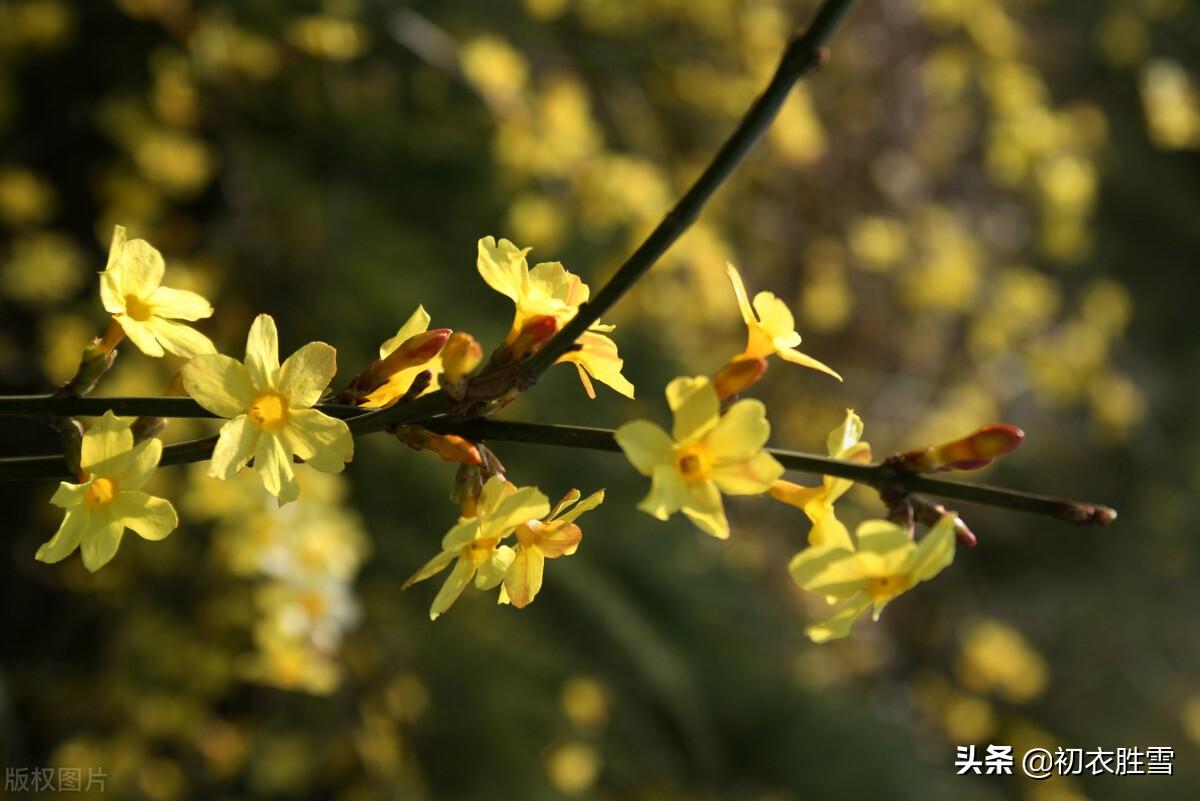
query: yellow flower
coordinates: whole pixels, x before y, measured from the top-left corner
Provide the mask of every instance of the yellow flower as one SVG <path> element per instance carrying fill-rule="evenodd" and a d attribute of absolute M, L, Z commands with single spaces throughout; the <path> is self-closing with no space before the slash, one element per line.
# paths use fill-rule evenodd
<path fill-rule="evenodd" d="M 427 563 L 405 582 L 403 588 L 436 575 L 453 562 L 457 562 L 431 605 L 430 617 L 433 621 L 451 607 L 473 577 L 477 588 L 484 590 L 495 588 L 502 582 L 515 557 L 512 547 L 500 544 L 520 525 L 545 517 L 550 510 L 547 497 L 535 487 L 516 488 L 500 476 L 493 476 L 484 484 L 478 500 L 475 515 L 462 518 L 443 538 L 441 552 Z"/>
<path fill-rule="evenodd" d="M 489 236 L 478 241 L 477 269 L 488 285 L 513 301 L 517 309 L 505 345 L 513 345 L 527 325 L 541 318 L 551 318 L 559 329 L 575 316 L 581 304 L 589 300 L 590 288 L 577 276 L 566 270 L 560 262 L 538 263 L 531 269 L 525 259 L 531 248 L 519 249 L 510 241 Z M 575 363 L 584 386 L 590 397 L 596 397 L 590 379 L 599 380 L 627 398 L 634 398 L 634 387 L 622 374 L 623 363 L 615 343 L 607 336 L 615 327 L 595 322 L 577 341 L 581 348 L 565 355 L 557 361 Z"/>
<path fill-rule="evenodd" d="M 801 342 L 801 336 L 795 331 L 794 317 L 784 302 L 770 292 L 763 291 L 756 294 L 752 305 L 738 271 L 732 264 L 727 263 L 726 270 L 733 287 L 742 316 L 748 328 L 748 339 L 745 349 L 739 358 L 765 358 L 776 353 L 783 360 L 824 372 L 840 381 L 841 377 L 829 366 L 795 349 Z"/>
<path fill-rule="evenodd" d="M 379 348 L 379 360 L 371 368 L 378 367 L 387 375 L 386 380 L 367 394 L 360 405 L 367 408 L 380 408 L 390 405 L 406 395 L 419 374 L 425 371 L 431 372 L 432 376 L 429 386 L 422 393 L 433 391 L 439 387 L 439 377 L 444 370 L 440 353 L 451 332 L 447 330 L 427 331 L 431 318 L 423 306 L 419 306 L 394 336 L 384 341 Z"/>
<path fill-rule="evenodd" d="M 253 458 L 254 467 L 267 490 L 278 498 L 280 505 L 296 499 L 300 491 L 291 462 L 294 454 L 319 471 L 338 473 L 353 456 L 353 439 L 346 423 L 312 409 L 336 371 L 336 351 L 324 342 L 312 342 L 299 349 L 280 366 L 276 326 L 270 315 L 261 314 L 254 320 L 248 335 L 245 364 L 222 354 L 196 355 L 181 371 L 187 392 L 205 409 L 229 421 L 222 426 L 218 443 L 214 449 L 209 474 L 218 479 L 229 479 Z"/>
<path fill-rule="evenodd" d="M 772 496 L 779 500 L 802 509 L 813 524 L 808 537 L 811 546 L 834 545 L 852 549 L 849 533 L 844 525 L 838 520 L 834 511 L 834 503 L 854 485 L 851 480 L 826 475 L 819 487 L 807 487 L 783 480 L 774 483 L 770 491 Z M 827 450 L 830 456 L 844 460 L 869 462 L 871 458 L 870 444 L 860 441 L 863 430 L 862 420 L 851 410 L 847 410 L 843 423 L 831 431 L 827 439 Z"/>
<path fill-rule="evenodd" d="M 61 483 L 50 502 L 66 510 L 64 520 L 55 535 L 38 549 L 35 558 L 46 563 L 59 562 L 79 547 L 85 568 L 95 572 L 115 556 L 126 527 L 148 540 L 161 540 L 178 526 L 178 515 L 170 502 L 141 491 L 159 463 L 162 451 L 162 442 L 156 438 L 147 439 L 135 445 L 129 425 L 119 420 L 110 411 L 82 437 L 81 468 L 89 477 L 84 484 Z"/>
<path fill-rule="evenodd" d="M 742 400 L 732 405 L 724 415 L 720 415 L 720 402 L 708 377 L 676 378 L 666 388 L 667 401 L 674 414 L 673 437 L 650 421 L 636 420 L 617 429 L 615 439 L 635 468 L 652 478 L 651 491 L 637 507 L 663 521 L 680 509 L 702 530 L 722 540 L 730 535 L 720 494 L 749 495 L 765 493 L 785 470 L 770 454 L 762 451 L 770 432 L 764 405 L 758 400 Z"/>
<path fill-rule="evenodd" d="M 580 502 L 580 491 L 572 489 L 559 503 L 546 520 L 530 520 L 518 526 L 515 531 L 517 542 L 513 560 L 504 576 L 500 597 L 500 603 L 511 603 L 518 608 L 523 608 L 533 601 L 542 586 L 544 560 L 573 555 L 582 539 L 582 530 L 573 522 L 581 515 L 603 503 L 605 493 L 602 489 Z"/>
<path fill-rule="evenodd" d="M 904 528 L 884 520 L 868 520 L 856 529 L 857 551 L 837 545 L 812 546 L 795 555 L 789 567 L 793 580 L 804 589 L 825 595 L 829 601 L 847 600 L 829 619 L 809 627 L 807 633 L 814 643 L 847 636 L 854 620 L 871 605 L 875 621 L 890 601 L 919 583 L 933 578 L 953 561 L 955 542 L 955 515 L 946 515 L 916 544 Z"/>
<path fill-rule="evenodd" d="M 138 239 L 127 241 L 125 228 L 116 225 L 105 271 L 100 274 L 100 287 L 102 303 L 135 346 L 148 356 L 161 357 L 165 350 L 186 358 L 201 354 L 215 354 L 215 348 L 208 338 L 190 327 L 174 321 L 178 320 L 193 321 L 208 317 L 214 312 L 208 300 L 193 292 L 161 286 L 165 266 L 161 253 L 145 241 Z"/>

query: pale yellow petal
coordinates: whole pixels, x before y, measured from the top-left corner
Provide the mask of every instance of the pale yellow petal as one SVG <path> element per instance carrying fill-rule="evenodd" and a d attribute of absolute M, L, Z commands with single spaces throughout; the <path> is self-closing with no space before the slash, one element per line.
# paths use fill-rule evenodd
<path fill-rule="evenodd" d="M 679 444 L 701 437 L 717 425 L 719 418 L 720 402 L 716 392 L 708 378 L 704 376 L 680 377 L 673 380 L 667 386 L 666 393 L 669 405 L 674 414 L 673 437 Z"/>
<path fill-rule="evenodd" d="M 51 498 L 50 503 L 60 508 L 67 509 L 81 504 L 91 485 L 91 480 L 82 484 L 75 484 L 62 481 Z"/>
<path fill-rule="evenodd" d="M 729 525 L 725 515 L 721 495 L 716 485 L 709 481 L 700 481 L 687 486 L 687 490 L 683 498 L 682 511 L 696 526 L 706 533 L 719 539 L 727 539 L 730 534 Z"/>
<path fill-rule="evenodd" d="M 294 409 L 289 414 L 283 434 L 286 438 L 288 448 L 308 464 L 323 472 L 341 473 L 345 464 L 353 458 L 354 448 L 353 437 L 345 421 L 331 417 L 314 409 Z"/>
<path fill-rule="evenodd" d="M 853 623 L 867 608 L 870 604 L 870 598 L 865 593 L 854 597 L 841 607 L 829 618 L 819 623 L 811 625 L 806 629 L 806 633 L 813 642 L 822 643 L 835 639 L 843 638 L 849 635 Z"/>
<path fill-rule="evenodd" d="M 512 532 L 517 526 L 531 520 L 543 518 L 549 513 L 550 507 L 548 499 L 537 487 L 523 487 L 508 495 L 497 504 L 493 512 L 481 521 L 482 536 L 501 538 Z"/>
<path fill-rule="evenodd" d="M 582 539 L 582 531 L 579 526 L 573 523 L 566 523 L 560 520 L 548 525 L 542 530 L 537 538 L 537 546 L 546 558 L 552 559 L 572 555 L 576 551 Z"/>
<path fill-rule="evenodd" d="M 789 565 L 789 571 L 795 583 L 804 589 L 829 596 L 847 597 L 862 590 L 870 579 L 864 575 L 854 552 L 844 548 L 830 545 L 809 547 L 795 555 Z"/>
<path fill-rule="evenodd" d="M 277 497 L 281 506 L 297 499 L 300 491 L 299 483 L 296 479 L 292 462 L 291 454 L 287 449 L 282 437 L 268 432 L 262 432 L 259 437 L 257 446 L 254 453 L 254 468 L 268 492 Z"/>
<path fill-rule="evenodd" d="M 934 577 L 953 562 L 955 547 L 955 515 L 946 515 L 928 531 L 915 548 L 906 567 L 906 571 L 915 581 L 925 581 Z"/>
<path fill-rule="evenodd" d="M 208 355 L 216 353 L 216 348 L 208 337 L 188 325 L 159 317 L 153 317 L 145 323 L 165 350 L 182 357 L 189 359 L 197 355 Z"/>
<path fill-rule="evenodd" d="M 614 438 L 632 465 L 643 475 L 651 475 L 659 465 L 673 466 L 674 443 L 664 430 L 652 422 L 644 420 L 636 420 L 625 424 L 616 430 Z"/>
<path fill-rule="evenodd" d="M 745 323 L 749 325 L 756 323 L 757 321 L 752 310 L 748 295 L 743 282 L 738 271 L 732 264 L 727 262 L 726 265 L 726 272 L 734 290 L 740 312 Z"/>
<path fill-rule="evenodd" d="M 431 317 L 421 304 L 419 305 L 405 323 L 400 327 L 395 335 L 382 343 L 379 349 L 379 358 L 385 358 L 393 352 L 402 344 L 413 336 L 426 332 L 431 321 Z"/>
<path fill-rule="evenodd" d="M 650 491 L 636 507 L 660 520 L 665 521 L 676 511 L 682 507 L 686 493 L 686 487 L 672 464 L 662 464 L 653 468 L 651 473 L 652 479 Z"/>
<path fill-rule="evenodd" d="M 237 473 L 254 456 L 262 432 L 244 415 L 240 415 L 230 420 L 222 426 L 210 463 L 209 475 L 217 479 L 227 480 Z"/>
<path fill-rule="evenodd" d="M 119 261 L 127 240 L 127 231 L 125 227 L 120 225 L 115 225 L 113 235 L 110 241 L 110 248 L 108 253 L 105 271 L 109 272 Z"/>
<path fill-rule="evenodd" d="M 154 291 L 160 286 L 165 268 L 162 254 L 143 239 L 126 241 L 114 265 L 110 268 L 118 274 L 123 294 L 135 296 L 143 301 L 148 301 Z"/>
<path fill-rule="evenodd" d="M 584 513 L 593 510 L 603 503 L 605 496 L 605 490 L 601 489 L 581 501 L 558 519 L 567 523 L 571 523 Z"/>
<path fill-rule="evenodd" d="M 573 488 L 567 492 L 559 502 L 552 509 L 548 519 L 553 519 L 557 518 L 581 498 L 581 494 L 579 490 Z"/>
<path fill-rule="evenodd" d="M 437 574 L 443 570 L 453 561 L 456 555 L 455 551 L 442 551 L 430 560 L 405 581 L 401 588 L 402 590 L 406 589 L 416 583 L 427 579 Z"/>
<path fill-rule="evenodd" d="M 770 434 L 770 425 L 766 417 L 766 407 L 761 401 L 754 399 L 745 399 L 735 403 L 720 418 L 717 424 L 704 440 L 716 462 L 744 460 L 759 452 L 766 443 Z"/>
<path fill-rule="evenodd" d="M 566 318 L 572 317 L 580 304 L 588 300 L 590 292 L 589 287 L 576 275 L 567 270 L 559 261 L 536 264 L 529 272 L 528 287 L 530 296 L 553 301 L 560 305 L 560 312 Z"/>
<path fill-rule="evenodd" d="M 842 423 L 831 431 L 827 437 L 827 451 L 830 456 L 841 458 L 846 451 L 860 441 L 864 430 L 864 424 L 860 417 L 851 409 L 847 409 Z"/>
<path fill-rule="evenodd" d="M 144 354 L 154 358 L 158 358 L 164 356 L 164 350 L 148 321 L 144 322 L 135 320 L 124 314 L 118 314 L 113 317 L 122 328 L 127 338 Z"/>
<path fill-rule="evenodd" d="M 167 500 L 138 491 L 121 491 L 112 502 L 111 511 L 116 523 L 132 530 L 145 539 L 155 541 L 162 540 L 178 526 L 178 516 L 172 504 Z"/>
<path fill-rule="evenodd" d="M 795 330 L 794 317 L 784 302 L 772 293 L 767 291 L 763 291 L 756 294 L 753 303 L 759 322 L 767 336 L 778 345 L 785 347 L 794 347 L 800 343 L 800 337 Z"/>
<path fill-rule="evenodd" d="M 73 552 L 80 543 L 82 533 L 87 529 L 90 515 L 86 508 L 68 510 L 59 528 L 52 538 L 40 546 L 35 555 L 35 559 L 47 563 L 57 563 Z"/>
<path fill-rule="evenodd" d="M 480 537 L 479 517 L 471 517 L 462 519 L 444 535 L 441 545 L 444 552 L 456 553 L 462 548 L 472 543 Z"/>
<path fill-rule="evenodd" d="M 84 434 L 82 440 L 80 465 L 86 472 L 97 472 L 92 469 L 102 464 L 106 467 L 112 467 L 115 460 L 127 455 L 134 445 L 129 423 L 123 422 L 110 411 L 106 411 L 99 421 Z"/>
<path fill-rule="evenodd" d="M 83 564 L 88 571 L 94 572 L 102 567 L 114 557 L 119 547 L 124 529 L 122 525 L 112 520 L 110 516 L 102 516 L 93 514 L 87 529 L 82 532 L 80 544 Z"/>
<path fill-rule="evenodd" d="M 887 555 L 899 551 L 907 552 L 912 546 L 912 541 L 907 531 L 898 525 L 885 520 L 867 520 L 860 524 L 856 530 L 857 547 L 860 552 Z"/>
<path fill-rule="evenodd" d="M 260 314 L 254 320 L 248 333 L 245 357 L 245 366 L 251 382 L 256 389 L 263 390 L 274 387 L 280 365 L 279 360 L 278 335 L 276 325 L 272 317 L 266 314 Z"/>
<path fill-rule="evenodd" d="M 257 394 L 245 365 L 230 357 L 222 354 L 202 354 L 192 358 L 181 370 L 184 386 L 190 396 L 201 406 L 210 412 L 224 418 L 232 418 L 246 413 L 255 400 Z"/>
<path fill-rule="evenodd" d="M 544 556 L 538 547 L 521 547 L 518 551 L 504 578 L 504 588 L 511 603 L 518 608 L 523 608 L 534 600 L 542 585 L 544 566 Z"/>
<path fill-rule="evenodd" d="M 571 352 L 560 358 L 558 362 L 573 362 L 594 379 L 608 386 L 626 398 L 634 398 L 634 386 L 622 375 L 623 361 L 618 354 L 617 346 L 610 338 L 602 334 L 589 332 L 580 336 L 577 342 L 582 348 Z M 594 399 L 596 393 L 589 389 L 590 383 L 585 377 L 581 376 L 590 397 Z"/>
<path fill-rule="evenodd" d="M 825 514 L 814 520 L 808 535 L 809 544 L 813 546 L 832 546 L 852 550 L 853 542 L 847 528 L 836 516 L 832 508 L 829 508 Z"/>
<path fill-rule="evenodd" d="M 292 408 L 309 407 L 315 404 L 336 373 L 336 350 L 325 342 L 311 342 L 300 348 L 285 360 L 280 369 L 277 388 Z"/>
<path fill-rule="evenodd" d="M 841 376 L 831 368 L 814 358 L 792 348 L 781 348 L 776 351 L 780 358 L 790 363 L 799 365 L 817 370 L 831 376 L 839 381 L 843 380 Z"/>
<path fill-rule="evenodd" d="M 433 600 L 430 610 L 430 619 L 435 620 L 452 606 L 469 583 L 475 571 L 475 567 L 470 561 L 460 558 Z"/>
<path fill-rule="evenodd" d="M 481 515 L 490 515 L 502 500 L 510 494 L 515 492 L 516 488 L 502 476 L 498 474 L 488 479 L 484 484 L 477 502 L 477 507 Z"/>
<path fill-rule="evenodd" d="M 488 236 L 478 241 L 477 269 L 480 275 L 491 288 L 518 303 L 528 292 L 528 267 L 525 257 L 530 249 L 518 249 L 510 240 L 502 239 L 498 242 L 494 237 Z"/>
<path fill-rule="evenodd" d="M 711 478 L 723 493 L 731 495 L 754 495 L 766 493 L 770 490 L 773 483 L 783 475 L 785 469 L 773 456 L 765 452 L 760 452 L 747 459 L 717 463 L 712 469 Z"/>
<path fill-rule="evenodd" d="M 149 301 L 155 315 L 172 319 L 193 321 L 210 317 L 214 309 L 207 299 L 197 293 L 185 290 L 174 289 L 160 286 L 150 296 Z"/>
<path fill-rule="evenodd" d="M 479 564 L 475 576 L 475 585 L 478 590 L 490 590 L 500 585 L 513 562 L 515 555 L 514 549 L 506 545 L 499 545 L 492 552 L 489 557 Z"/>
<path fill-rule="evenodd" d="M 136 444 L 109 476 L 121 490 L 138 490 L 147 482 L 159 464 L 162 452 L 162 441 L 156 438 L 149 438 Z"/>
<path fill-rule="evenodd" d="M 123 314 L 126 310 L 126 305 L 119 281 L 119 277 L 116 273 L 105 271 L 100 274 L 100 295 L 104 309 L 111 314 Z"/>

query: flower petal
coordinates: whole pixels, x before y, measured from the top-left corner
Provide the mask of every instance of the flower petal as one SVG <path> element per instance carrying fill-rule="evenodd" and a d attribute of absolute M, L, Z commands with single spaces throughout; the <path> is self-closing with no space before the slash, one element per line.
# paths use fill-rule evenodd
<path fill-rule="evenodd" d="M 907 552 L 912 546 L 912 541 L 907 531 L 898 525 L 885 520 L 867 520 L 860 524 L 856 530 L 856 538 L 859 552 L 883 555 L 890 555 L 899 551 Z"/>
<path fill-rule="evenodd" d="M 443 570 L 455 559 L 456 555 L 455 551 L 442 551 L 430 560 L 405 581 L 401 588 L 402 590 L 406 589 L 416 583 L 432 577 Z"/>
<path fill-rule="evenodd" d="M 491 513 L 480 522 L 481 536 L 485 538 L 491 537 L 502 538 L 522 523 L 545 517 L 550 509 L 548 498 L 536 487 L 523 487 L 508 495 L 499 502 Z"/>
<path fill-rule="evenodd" d="M 585 512 L 590 511 L 598 507 L 605 500 L 605 490 L 601 489 L 581 501 L 573 508 L 560 516 L 558 520 L 568 523 L 572 522 Z"/>
<path fill-rule="evenodd" d="M 248 333 L 245 357 L 245 366 L 252 384 L 259 390 L 264 390 L 275 386 L 275 380 L 280 366 L 279 361 L 278 337 L 276 325 L 272 317 L 266 314 L 260 314 L 254 320 Z"/>
<path fill-rule="evenodd" d="M 853 623 L 867 608 L 870 604 L 870 598 L 863 592 L 838 609 L 830 618 L 818 623 L 811 625 L 806 629 L 806 633 L 814 643 L 823 643 L 830 640 L 843 638 L 849 635 Z"/>
<path fill-rule="evenodd" d="M 460 558 L 433 600 L 430 610 L 430 619 L 434 620 L 450 608 L 467 586 L 475 572 L 475 566 L 468 560 Z"/>
<path fill-rule="evenodd" d="M 818 360 L 790 347 L 776 349 L 779 357 L 785 361 L 817 370 L 833 377 L 839 381 L 843 380 L 841 376 L 834 370 Z"/>
<path fill-rule="evenodd" d="M 61 482 L 49 502 L 60 508 L 67 509 L 83 503 L 84 497 L 92 484 L 90 480 L 82 484 L 75 484 L 67 482 Z"/>
<path fill-rule="evenodd" d="M 766 493 L 770 490 L 773 483 L 783 475 L 785 469 L 773 456 L 765 452 L 760 452 L 747 459 L 720 463 L 712 468 L 711 477 L 721 492 L 731 495 L 754 495 Z"/>
<path fill-rule="evenodd" d="M 572 351 L 560 358 L 558 362 L 573 362 L 594 379 L 608 386 L 625 397 L 633 399 L 635 391 L 634 386 L 622 375 L 623 361 L 620 357 L 615 342 L 605 335 L 586 331 L 575 341 L 581 346 L 579 350 Z M 590 388 L 590 383 L 584 375 L 580 376 L 590 397 L 594 399 L 595 393 Z"/>
<path fill-rule="evenodd" d="M 704 532 L 719 539 L 727 539 L 730 535 L 729 525 L 725 515 L 721 495 L 715 483 L 710 481 L 700 481 L 689 485 L 681 508 L 685 515 Z"/>
<path fill-rule="evenodd" d="M 540 531 L 537 541 L 537 547 L 540 548 L 546 558 L 557 558 L 574 554 L 582 538 L 582 531 L 579 526 L 573 523 L 565 523 L 561 521 L 556 521 Z"/>
<path fill-rule="evenodd" d="M 289 407 L 296 408 L 310 407 L 315 404 L 336 373 L 336 350 L 325 342 L 311 342 L 300 348 L 287 358 L 280 369 L 278 381 L 278 391 L 288 399 Z"/>
<path fill-rule="evenodd" d="M 666 391 L 669 406 L 674 414 L 673 437 L 677 444 L 700 438 L 718 424 L 720 401 L 709 379 L 704 376 L 675 378 L 668 385 Z"/>
<path fill-rule="evenodd" d="M 201 354 L 192 358 L 181 370 L 184 386 L 190 396 L 205 409 L 221 417 L 230 418 L 246 413 L 254 401 L 257 394 L 245 365 L 230 357 L 222 354 Z"/>
<path fill-rule="evenodd" d="M 789 564 L 789 571 L 796 584 L 806 590 L 830 596 L 847 597 L 863 589 L 869 579 L 864 575 L 853 551 L 838 546 L 812 546 L 797 553 Z"/>
<path fill-rule="evenodd" d="M 757 323 L 757 319 L 752 311 L 750 301 L 743 282 L 738 271 L 731 263 L 726 262 L 726 273 L 733 287 L 737 301 L 743 320 L 748 326 Z"/>
<path fill-rule="evenodd" d="M 120 225 L 115 225 L 113 235 L 110 241 L 110 247 L 107 258 L 105 272 L 111 271 L 114 265 L 118 263 L 127 240 L 127 231 L 125 227 Z"/>
<path fill-rule="evenodd" d="M 119 492 L 110 507 L 116 523 L 133 530 L 145 539 L 153 541 L 162 540 L 178 526 L 179 520 L 173 505 L 167 500 L 138 491 Z"/>
<path fill-rule="evenodd" d="M 155 316 L 145 323 L 164 349 L 176 355 L 189 359 L 197 355 L 216 353 L 216 348 L 207 336 L 185 324 Z"/>
<path fill-rule="evenodd" d="M 116 263 L 109 268 L 118 274 L 123 295 L 132 295 L 144 301 L 148 301 L 154 291 L 160 286 L 165 267 L 161 253 L 144 240 L 136 239 L 125 242 L 117 258 Z"/>
<path fill-rule="evenodd" d="M 126 306 L 120 283 L 118 274 L 110 271 L 100 272 L 100 295 L 104 309 L 111 314 L 123 314 L 126 310 Z"/>
<path fill-rule="evenodd" d="M 771 428 L 766 416 L 766 407 L 761 401 L 754 399 L 745 399 L 737 402 L 728 409 L 705 439 L 715 462 L 744 460 L 758 453 L 768 440 Z"/>
<path fill-rule="evenodd" d="M 172 319 L 193 321 L 210 317 L 214 309 L 207 299 L 197 293 L 185 290 L 181 290 L 160 286 L 150 296 L 149 301 L 155 315 Z"/>
<path fill-rule="evenodd" d="M 109 518 L 97 519 L 99 515 L 93 515 L 87 530 L 83 531 L 81 537 L 81 553 L 84 566 L 89 572 L 94 572 L 110 561 L 115 555 L 119 547 L 124 529 L 121 524 Z"/>
<path fill-rule="evenodd" d="M 511 603 L 518 608 L 523 608 L 533 601 L 542 586 L 544 567 L 544 557 L 540 548 L 535 547 L 523 547 L 518 550 L 512 563 L 504 577 L 504 588 Z"/>
<path fill-rule="evenodd" d="M 162 441 L 156 438 L 149 438 L 136 444 L 123 460 L 116 470 L 108 475 L 121 490 L 138 490 L 147 482 L 159 464 L 162 452 Z"/>
<path fill-rule="evenodd" d="M 614 433 L 615 440 L 633 466 L 644 475 L 651 475 L 659 465 L 673 466 L 674 443 L 665 431 L 654 423 L 644 420 L 635 420 L 621 426 Z"/>
<path fill-rule="evenodd" d="M 406 341 L 417 334 L 427 331 L 432 318 L 422 305 L 419 305 L 405 323 L 400 327 L 395 335 L 382 343 L 379 349 L 379 358 L 385 358 Z"/>
<path fill-rule="evenodd" d="M 682 480 L 672 464 L 665 464 L 654 467 L 651 474 L 652 479 L 650 491 L 637 505 L 638 509 L 662 521 L 666 520 L 682 507 L 687 490 Z"/>
<path fill-rule="evenodd" d="M 508 545 L 498 545 L 488 557 L 478 565 L 475 577 L 475 584 L 477 589 L 484 590 L 492 589 L 501 584 L 515 557 L 515 551 Z"/>
<path fill-rule="evenodd" d="M 848 529 L 837 517 L 833 509 L 829 507 L 826 512 L 814 521 L 808 535 L 809 544 L 813 546 L 833 546 L 850 550 L 854 548 Z"/>
<path fill-rule="evenodd" d="M 118 460 L 129 453 L 133 446 L 133 438 L 129 424 L 122 421 L 109 410 L 83 435 L 80 465 L 86 472 L 97 472 L 93 469 L 102 463 L 107 467 L 113 466 L 115 462 L 110 460 Z"/>
<path fill-rule="evenodd" d="M 154 358 L 158 358 L 164 356 L 164 351 L 148 322 L 140 322 L 124 314 L 115 314 L 114 318 L 122 328 L 130 341 L 144 354 Z"/>
<path fill-rule="evenodd" d="M 300 492 L 299 484 L 295 477 L 291 456 L 281 436 L 268 432 L 261 432 L 254 453 L 255 469 L 267 491 L 276 496 L 281 506 L 297 499 Z"/>
<path fill-rule="evenodd" d="M 914 582 L 930 580 L 953 562 L 955 547 L 955 529 L 956 515 L 944 515 L 926 534 L 917 545 L 906 568 L 906 572 L 913 577 Z"/>
<path fill-rule="evenodd" d="M 492 235 L 478 241 L 477 269 L 482 278 L 491 288 L 518 303 L 528 292 L 528 267 L 525 257 L 530 249 L 519 249 L 507 239 L 496 240 Z"/>
<path fill-rule="evenodd" d="M 774 293 L 767 291 L 760 291 L 754 298 L 753 304 L 760 324 L 769 338 L 775 341 L 781 340 L 786 343 L 785 347 L 794 347 L 800 343 L 800 336 L 796 333 L 794 318 L 786 303 L 777 297 Z"/>
<path fill-rule="evenodd" d="M 209 476 L 223 480 L 231 479 L 254 455 L 262 432 L 252 423 L 246 415 L 239 415 L 226 422 L 222 427 L 210 461 Z"/>
<path fill-rule="evenodd" d="M 860 441 L 864 430 L 864 424 L 860 417 L 851 409 L 847 409 L 844 421 L 827 435 L 827 451 L 830 456 L 841 458 L 842 454 Z"/>
<path fill-rule="evenodd" d="M 52 538 L 40 546 L 35 555 L 35 559 L 47 563 L 57 563 L 73 552 L 80 543 L 82 533 L 87 529 L 90 516 L 88 509 L 71 509 L 66 514 L 59 528 Z"/>
<path fill-rule="evenodd" d="M 289 412 L 286 426 L 283 432 L 288 448 L 308 464 L 322 472 L 337 473 L 343 470 L 345 464 L 353 458 L 354 448 L 353 437 L 345 421 L 331 417 L 314 409 L 294 409 Z"/>

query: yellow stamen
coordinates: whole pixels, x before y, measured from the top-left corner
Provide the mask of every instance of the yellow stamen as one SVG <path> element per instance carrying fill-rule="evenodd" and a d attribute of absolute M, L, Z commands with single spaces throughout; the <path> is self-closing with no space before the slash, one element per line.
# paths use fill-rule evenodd
<path fill-rule="evenodd" d="M 153 314 L 152 306 L 134 295 L 126 295 L 124 299 L 126 315 L 136 321 L 143 322 L 151 318 Z"/>
<path fill-rule="evenodd" d="M 103 507 L 113 500 L 117 492 L 116 485 L 111 479 L 101 477 L 95 479 L 87 491 L 84 497 L 85 502 L 90 506 L 94 508 Z"/>
<path fill-rule="evenodd" d="M 267 392 L 257 397 L 250 407 L 249 414 L 251 421 L 262 430 L 275 431 L 283 427 L 288 415 L 288 408 L 285 398 L 276 392 Z"/>

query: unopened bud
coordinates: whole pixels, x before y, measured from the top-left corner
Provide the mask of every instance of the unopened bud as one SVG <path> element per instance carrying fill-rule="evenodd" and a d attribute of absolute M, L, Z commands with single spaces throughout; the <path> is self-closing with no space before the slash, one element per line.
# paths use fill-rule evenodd
<path fill-rule="evenodd" d="M 966 437 L 939 445 L 904 452 L 891 457 L 885 462 L 889 467 L 906 472 L 923 473 L 956 470 L 972 470 L 981 468 L 989 464 L 995 459 L 1014 451 L 1023 442 L 1024 434 L 1021 429 L 1005 424 L 988 424 Z"/>
<path fill-rule="evenodd" d="M 525 323 L 520 332 L 511 344 L 507 346 L 509 360 L 518 360 L 539 350 L 558 330 L 558 322 L 553 316 L 543 315 L 534 318 Z"/>
<path fill-rule="evenodd" d="M 435 329 L 431 331 L 419 333 L 401 343 L 398 347 L 386 356 L 373 362 L 358 374 L 338 397 L 339 402 L 358 404 L 373 392 L 386 384 L 391 377 L 403 370 L 424 364 L 437 356 L 442 350 L 451 334 L 450 329 Z"/>
<path fill-rule="evenodd" d="M 715 374 L 713 384 L 719 398 L 723 400 L 745 391 L 759 381 L 766 371 L 768 364 L 765 358 L 735 358 L 729 362 Z"/>
<path fill-rule="evenodd" d="M 476 446 L 461 436 L 450 434 L 436 434 L 418 426 L 400 426 L 395 429 L 395 437 L 415 450 L 427 450 L 437 455 L 445 461 L 472 466 L 479 466 L 483 464 L 483 460 Z"/>
<path fill-rule="evenodd" d="M 443 374 L 445 383 L 457 383 L 465 376 L 469 374 L 479 365 L 483 357 L 483 350 L 480 344 L 471 334 L 460 331 L 451 335 L 442 351 Z"/>

